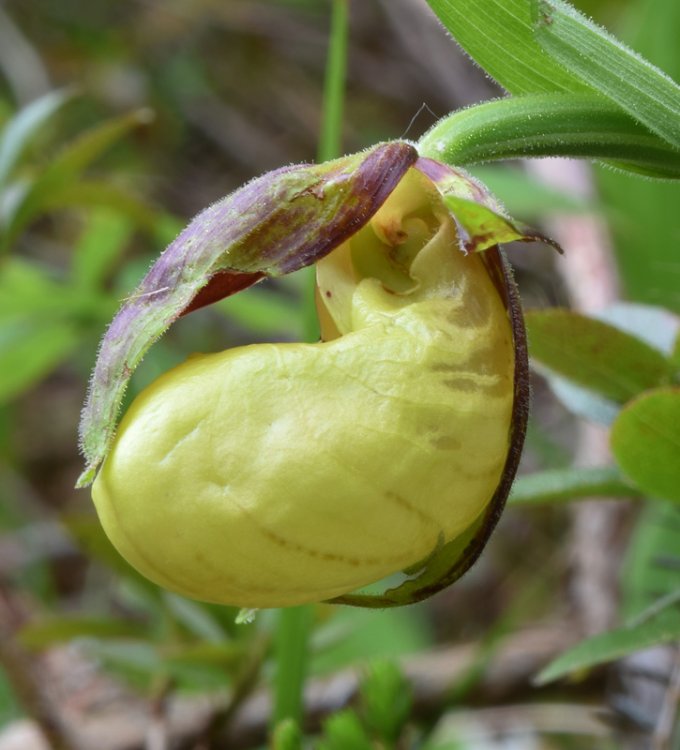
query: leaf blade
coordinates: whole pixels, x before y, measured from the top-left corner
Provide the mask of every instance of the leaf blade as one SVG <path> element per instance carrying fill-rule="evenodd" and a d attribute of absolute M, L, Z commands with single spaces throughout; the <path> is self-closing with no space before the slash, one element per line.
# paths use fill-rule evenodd
<path fill-rule="evenodd" d="M 29 143 L 54 114 L 63 105 L 73 96 L 73 92 L 66 89 L 51 92 L 32 102 L 22 109 L 7 123 L 0 136 L 0 187 L 3 186 Z"/>
<path fill-rule="evenodd" d="M 615 467 L 598 467 L 578 468 L 572 467 L 568 469 L 553 469 L 522 476 L 516 480 L 508 500 L 510 506 L 518 507 L 567 502 L 578 499 L 597 497 L 639 497 L 639 491 L 628 482 Z"/>
<path fill-rule="evenodd" d="M 454 165 L 466 165 L 506 159 L 562 156 L 574 158 L 605 159 L 617 168 L 661 179 L 680 179 L 680 152 L 675 151 L 662 139 L 640 124 L 616 104 L 595 93 L 535 93 L 496 100 L 457 111 L 437 122 L 418 142 L 420 154 Z"/>
<path fill-rule="evenodd" d="M 483 3 L 476 0 L 428 0 L 428 4 L 442 23 L 464 50 L 490 75 L 509 92 L 516 94 L 543 92 L 571 91 L 592 92 L 592 88 L 567 71 L 550 57 L 536 41 L 533 30 L 530 0 L 487 0 Z"/>
<path fill-rule="evenodd" d="M 37 324 L 25 319 L 16 319 L 5 322 L 0 329 L 0 404 L 5 402 L 27 390 L 59 364 L 78 344 L 79 336 L 72 326 L 59 320 L 49 324 L 41 323 Z"/>
<path fill-rule="evenodd" d="M 680 503 L 680 388 L 665 388 L 646 393 L 625 406 L 614 423 L 611 433 L 611 445 L 613 453 L 624 472 L 645 492 L 651 495 Z"/>
<path fill-rule="evenodd" d="M 577 75 L 583 82 L 613 101 L 629 114 L 664 139 L 676 149 L 680 149 L 680 87 L 670 77 L 561 0 L 538 0 L 534 7 L 535 39 L 552 58 Z"/>
<path fill-rule="evenodd" d="M 664 610 L 659 615 L 633 627 L 625 627 L 599 634 L 583 641 L 559 656 L 545 667 L 533 680 L 536 685 L 544 685 L 574 672 L 595 667 L 649 647 L 671 642 L 680 638 L 680 612 Z"/>
<path fill-rule="evenodd" d="M 671 380 L 672 370 L 670 362 L 664 354 L 634 336 L 601 321 L 562 308 L 556 308 L 549 310 L 527 312 L 526 317 L 531 357 L 548 369 L 617 403 L 624 403 L 645 390 L 665 384 Z"/>

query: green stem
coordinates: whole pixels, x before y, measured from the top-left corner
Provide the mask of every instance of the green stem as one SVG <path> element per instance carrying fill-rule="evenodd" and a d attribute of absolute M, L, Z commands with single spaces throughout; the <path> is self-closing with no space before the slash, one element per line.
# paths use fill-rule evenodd
<path fill-rule="evenodd" d="M 273 727 L 286 719 L 292 719 L 300 726 L 303 715 L 304 701 L 304 686 L 306 675 L 309 636 L 313 617 L 313 608 L 309 605 L 280 609 L 274 646 L 275 646 L 277 665 L 274 688 L 274 704 Z"/>
<path fill-rule="evenodd" d="M 275 647 L 277 665 L 274 686 L 274 710 L 272 720 L 273 727 L 286 719 L 292 719 L 300 725 L 303 714 L 303 696 L 308 654 L 308 643 L 313 617 L 313 608 L 309 605 L 282 609 L 279 611 Z M 333 0 L 332 5 L 330 37 L 324 89 L 322 121 L 318 150 L 318 161 L 322 162 L 338 157 L 341 152 L 343 107 L 344 99 L 349 9 L 347 0 Z M 312 341 L 318 340 L 319 332 L 314 296 L 316 270 L 312 267 L 307 270 L 311 292 L 305 306 L 305 340 Z"/>
<path fill-rule="evenodd" d="M 346 71 L 349 7 L 349 0 L 332 0 L 331 18 L 328 53 L 326 66 L 322 107 L 321 125 L 317 153 L 317 161 L 321 163 L 339 157 L 342 152 L 342 128 Z M 313 266 L 305 271 L 306 288 L 311 288 L 312 292 L 308 296 L 303 313 L 303 330 L 305 341 L 316 341 L 319 337 L 319 327 L 314 296 L 316 281 L 316 272 Z"/>
<path fill-rule="evenodd" d="M 674 150 L 660 138 L 646 129 L 615 105 L 598 95 L 558 93 L 520 96 L 497 100 L 461 110 L 439 121 L 419 142 L 418 149 L 422 155 L 457 165 L 462 165 L 514 158 L 557 156 L 611 160 L 618 167 L 657 178 L 680 179 L 680 152 Z"/>
<path fill-rule="evenodd" d="M 331 27 L 324 87 L 322 121 L 317 156 L 319 163 L 338 157 L 342 152 L 342 130 L 346 69 L 349 7 L 348 0 L 332 0 Z"/>

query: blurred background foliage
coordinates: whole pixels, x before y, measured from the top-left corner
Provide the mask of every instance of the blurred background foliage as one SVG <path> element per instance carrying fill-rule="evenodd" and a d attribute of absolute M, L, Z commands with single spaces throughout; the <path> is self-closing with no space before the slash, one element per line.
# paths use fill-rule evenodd
<path fill-rule="evenodd" d="M 329 3 L 318 0 L 91 0 L 87 3 L 7 0 L 0 4 L 0 585 L 8 602 L 1 637 L 9 638 L 15 616 L 22 649 L 40 659 L 62 700 L 91 713 L 90 692 L 133 728 L 171 697 L 221 695 L 218 713 L 192 703 L 193 716 L 208 716 L 186 747 L 258 746 L 268 720 L 222 745 L 217 738 L 254 692 L 271 678 L 275 618 L 264 611 L 251 623 L 236 623 L 236 610 L 188 601 L 142 580 L 112 549 L 99 528 L 87 493 L 72 489 L 82 464 L 77 451 L 77 422 L 100 337 L 116 309 L 157 255 L 193 214 L 254 176 L 287 163 L 315 160 L 328 35 Z M 356 711 L 327 719 L 320 747 L 492 748 L 497 734 L 516 733 L 518 748 L 612 748 L 648 732 L 654 723 L 618 671 L 585 673 L 583 682 L 532 691 L 525 673 L 504 694 L 485 678 L 487 666 L 530 626 L 576 621 L 569 574 L 570 512 L 563 507 L 531 508 L 510 509 L 483 559 L 465 579 L 430 602 L 398 611 L 366 612 L 319 605 L 316 609 L 309 672 L 314 679 L 371 662 Z M 388 138 L 416 138 L 446 112 L 499 95 L 501 91 L 454 46 L 421 0 L 372 0 L 351 3 L 351 31 L 343 148 L 348 153 Z M 534 173 L 516 165 L 475 169 L 518 218 L 537 224 L 544 217 L 599 215 L 611 236 L 624 297 L 680 312 L 678 188 L 594 167 L 591 194 L 576 194 L 540 183 Z M 264 284 L 185 318 L 154 348 L 134 377 L 129 396 L 188 354 L 263 340 L 296 340 L 302 335 L 304 282 L 294 276 Z M 676 589 L 680 518 L 671 506 L 649 504 L 641 516 L 628 509 L 607 556 L 628 548 L 626 575 L 620 581 L 628 614 L 643 611 L 650 597 Z M 674 0 L 586 0 L 575 4 L 618 33 L 677 80 L 680 76 L 680 5 Z M 577 448 L 578 421 L 535 379 L 535 411 L 523 471 L 568 467 Z M 511 248 L 526 306 L 567 305 L 569 296 L 556 258 L 543 248 Z M 433 697 L 409 685 L 391 659 L 457 646 L 472 645 L 454 682 Z M 0 671 L 0 729 L 22 716 L 21 704 Z M 296 748 L 296 727 L 281 726 L 276 746 Z M 609 725 L 592 721 L 592 709 L 608 710 Z M 557 720 L 546 702 L 553 700 L 571 720 Z M 98 747 L 143 747 L 143 739 Z M 519 704 L 511 721 L 498 706 Z"/>

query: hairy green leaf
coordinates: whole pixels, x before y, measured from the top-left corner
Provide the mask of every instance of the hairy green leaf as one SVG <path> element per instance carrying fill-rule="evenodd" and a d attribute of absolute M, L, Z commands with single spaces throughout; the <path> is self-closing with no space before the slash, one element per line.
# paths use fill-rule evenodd
<path fill-rule="evenodd" d="M 546 92 L 592 92 L 591 87 L 575 75 L 566 70 L 541 47 L 535 38 L 533 24 L 531 0 L 428 0 L 429 5 L 455 39 L 472 58 L 501 85 L 513 94 L 524 94 Z"/>
<path fill-rule="evenodd" d="M 573 74 L 617 104 L 630 115 L 663 138 L 676 149 L 680 151 L 680 87 L 671 78 L 578 12 L 563 0 L 534 0 L 534 20 L 537 40 L 548 54 Z"/>
<path fill-rule="evenodd" d="M 526 157 L 558 156 L 605 159 L 612 161 L 617 167 L 654 177 L 668 179 L 680 179 L 680 153 L 671 148 L 664 140 L 649 131 L 615 104 L 596 94 L 571 93 L 551 94 L 544 93 L 510 97 L 459 110 L 437 122 L 422 138 L 418 144 L 419 153 L 454 165 L 465 165 L 496 160 Z"/>

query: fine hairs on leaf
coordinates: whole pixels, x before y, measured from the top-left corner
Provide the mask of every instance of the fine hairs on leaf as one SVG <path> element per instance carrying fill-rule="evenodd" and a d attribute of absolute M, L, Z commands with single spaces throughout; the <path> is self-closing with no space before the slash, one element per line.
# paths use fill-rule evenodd
<path fill-rule="evenodd" d="M 475 164 L 498 160 L 533 157 L 559 156 L 605 160 L 614 168 L 657 179 L 680 179 L 680 153 L 667 144 L 662 138 L 648 130 L 615 103 L 596 93 L 533 93 L 495 100 L 456 111 L 436 123 L 420 140 L 419 149 L 422 154 L 457 165 Z"/>
<path fill-rule="evenodd" d="M 563 0 L 532 0 L 534 26 L 537 40 L 548 53 L 564 67 L 612 101 L 645 126 L 665 140 L 675 151 L 680 150 L 680 87 L 670 77 L 601 28 L 590 21 Z"/>
<path fill-rule="evenodd" d="M 430 7 L 464 50 L 514 97 L 490 117 L 487 113 L 493 102 L 456 113 L 435 126 L 423 139 L 425 147 L 434 155 L 461 164 L 515 156 L 558 155 L 605 159 L 613 166 L 655 178 L 678 178 L 680 174 L 680 88 L 666 75 L 565 3 L 533 0 L 489 0 L 483 4 L 473 0 L 428 0 Z M 513 108 L 520 105 L 515 99 L 528 95 L 548 98 L 532 112 L 524 114 L 524 129 L 512 126 Z M 561 123 L 549 121 L 554 108 L 566 107 Z M 486 126 L 500 129 L 497 141 L 483 133 Z M 590 102 L 595 112 L 578 111 L 579 101 Z M 478 134 L 474 125 L 483 126 Z M 567 104 L 568 95 L 576 98 Z M 450 120 L 451 128 L 443 127 Z"/>

